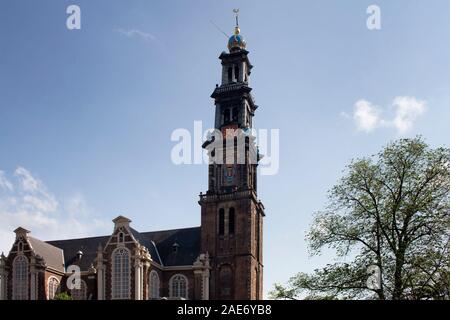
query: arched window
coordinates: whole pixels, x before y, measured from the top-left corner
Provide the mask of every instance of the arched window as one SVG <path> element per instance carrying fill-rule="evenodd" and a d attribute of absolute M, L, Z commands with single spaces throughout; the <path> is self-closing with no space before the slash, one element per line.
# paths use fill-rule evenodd
<path fill-rule="evenodd" d="M 158 299 L 160 296 L 160 281 L 159 276 L 157 272 L 153 270 L 153 272 L 152 270 L 149 277 L 150 299 Z"/>
<path fill-rule="evenodd" d="M 54 277 L 50 277 L 48 281 L 48 298 L 49 300 L 53 300 L 56 294 L 59 293 L 60 285 L 60 283 L 58 279 Z"/>
<path fill-rule="evenodd" d="M 237 83 L 239 80 L 239 66 L 236 65 L 235 68 L 235 77 Z"/>
<path fill-rule="evenodd" d="M 119 243 L 123 243 L 124 241 L 124 234 L 123 232 L 119 232 L 118 237 L 118 241 Z"/>
<path fill-rule="evenodd" d="M 229 67 L 228 70 L 228 82 L 232 82 L 232 74 L 233 72 L 232 67 Z"/>
<path fill-rule="evenodd" d="M 238 121 L 239 111 L 238 107 L 233 107 L 232 110 L 232 120 L 233 122 L 237 122 Z"/>
<path fill-rule="evenodd" d="M 232 278 L 233 278 L 231 266 L 229 265 L 224 265 L 220 267 L 219 276 L 219 284 L 220 295 L 222 299 L 227 299 L 231 298 Z"/>
<path fill-rule="evenodd" d="M 18 252 L 23 252 L 23 243 L 24 242 L 20 241 L 18 243 Z"/>
<path fill-rule="evenodd" d="M 80 283 L 80 288 L 78 289 L 72 289 L 71 292 L 71 296 L 73 300 L 86 300 L 87 298 L 87 286 L 84 280 L 81 280 Z"/>
<path fill-rule="evenodd" d="M 172 277 L 169 282 L 170 290 L 170 297 L 175 298 L 182 298 L 187 299 L 188 295 L 187 293 L 188 283 L 187 279 L 184 275 L 178 274 Z"/>
<path fill-rule="evenodd" d="M 224 235 L 225 219 L 225 213 L 223 208 L 222 207 L 219 211 L 219 235 Z"/>
<path fill-rule="evenodd" d="M 235 210 L 233 207 L 229 209 L 229 234 L 234 234 L 235 232 Z"/>
<path fill-rule="evenodd" d="M 224 111 L 224 124 L 228 124 L 231 120 L 231 110 L 230 108 L 226 108 Z"/>
<path fill-rule="evenodd" d="M 13 300 L 28 300 L 28 262 L 27 258 L 23 255 L 18 255 L 13 262 Z"/>
<path fill-rule="evenodd" d="M 130 299 L 130 255 L 129 251 L 125 248 L 118 248 L 113 252 L 112 257 L 112 295 L 113 299 Z"/>

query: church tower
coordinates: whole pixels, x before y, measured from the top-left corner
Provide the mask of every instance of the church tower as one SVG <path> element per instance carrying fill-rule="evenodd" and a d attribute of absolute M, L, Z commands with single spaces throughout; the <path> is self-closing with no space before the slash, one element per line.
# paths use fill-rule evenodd
<path fill-rule="evenodd" d="M 236 16 L 236 27 L 228 42 L 228 52 L 222 52 L 219 58 L 222 66 L 221 86 L 217 85 L 211 96 L 215 102 L 215 134 L 203 144 L 209 155 L 208 188 L 206 194 L 201 194 L 199 203 L 201 207 L 201 251 L 209 254 L 211 260 L 210 299 L 263 299 L 263 278 L 262 245 L 264 206 L 257 198 L 257 165 L 260 157 L 252 133 L 252 121 L 257 107 L 251 94 L 249 83 L 252 66 L 249 60 L 245 41 L 240 32 L 237 14 Z"/>

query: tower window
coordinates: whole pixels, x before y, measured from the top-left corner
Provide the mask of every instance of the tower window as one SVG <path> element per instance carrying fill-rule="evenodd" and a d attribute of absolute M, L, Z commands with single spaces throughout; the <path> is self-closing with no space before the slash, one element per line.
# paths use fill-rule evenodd
<path fill-rule="evenodd" d="M 229 67 L 228 70 L 228 82 L 232 82 L 232 67 Z"/>
<path fill-rule="evenodd" d="M 235 232 L 235 210 L 233 207 L 229 209 L 229 234 L 234 234 Z"/>
<path fill-rule="evenodd" d="M 239 81 L 239 67 L 237 66 L 235 66 L 235 77 L 236 81 Z"/>
<path fill-rule="evenodd" d="M 224 110 L 224 123 L 226 123 L 230 122 L 231 114 L 230 115 L 231 111 L 228 107 L 227 109 Z"/>
<path fill-rule="evenodd" d="M 225 219 L 225 213 L 223 208 L 222 207 L 219 211 L 219 235 L 224 235 Z"/>
<path fill-rule="evenodd" d="M 238 113 L 239 115 L 238 109 L 237 107 L 233 107 L 232 112 L 232 120 L 233 122 L 237 122 L 238 120 Z"/>
<path fill-rule="evenodd" d="M 233 276 L 231 267 L 228 265 L 224 265 L 220 267 L 219 276 L 220 291 L 220 295 L 222 299 L 230 298 L 232 285 L 233 281 Z"/>

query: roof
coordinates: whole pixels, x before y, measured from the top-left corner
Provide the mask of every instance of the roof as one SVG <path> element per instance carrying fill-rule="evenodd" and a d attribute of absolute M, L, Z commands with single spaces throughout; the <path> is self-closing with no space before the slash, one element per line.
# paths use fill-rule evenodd
<path fill-rule="evenodd" d="M 176 266 L 193 265 L 200 252 L 200 227 L 195 227 L 191 228 L 177 229 L 170 230 L 147 232 L 139 232 L 130 227 L 131 232 L 137 241 L 148 249 L 151 256 L 154 261 L 164 266 Z M 47 244 L 59 248 L 63 250 L 66 267 L 70 265 L 78 265 L 81 270 L 87 270 L 94 261 L 96 257 L 98 246 L 104 247 L 111 236 L 101 236 L 101 237 L 48 241 Z M 78 250 L 83 253 L 81 259 L 76 258 Z M 178 244 L 177 250 L 172 247 L 174 243 Z"/>
<path fill-rule="evenodd" d="M 194 263 L 200 252 L 200 227 L 195 227 L 191 228 L 179 229 L 172 230 L 149 232 L 141 233 L 141 236 L 145 239 L 152 241 L 156 244 L 157 249 L 164 266 L 170 266 L 191 265 Z M 178 244 L 176 252 L 173 247 L 173 246 L 176 242 Z"/>
<path fill-rule="evenodd" d="M 110 236 L 103 236 L 99 237 L 95 237 L 75 239 L 48 241 L 46 242 L 54 246 L 62 249 L 64 253 L 65 265 L 67 267 L 71 265 L 75 265 L 79 266 L 81 270 L 88 270 L 92 263 L 93 264 L 97 254 L 97 249 L 99 245 L 105 246 Z M 81 258 L 82 259 L 78 259 L 77 254 L 80 250 L 83 254 Z"/>
<path fill-rule="evenodd" d="M 64 257 L 63 250 L 55 246 L 35 238 L 29 236 L 28 239 L 36 255 L 41 256 L 44 260 L 47 266 L 52 268 L 58 271 L 63 272 L 65 271 L 64 264 Z"/>

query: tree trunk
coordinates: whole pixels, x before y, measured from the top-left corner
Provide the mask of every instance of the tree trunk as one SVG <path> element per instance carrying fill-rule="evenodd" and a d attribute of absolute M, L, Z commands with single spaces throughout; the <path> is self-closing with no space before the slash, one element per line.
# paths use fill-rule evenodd
<path fill-rule="evenodd" d="M 404 252 L 400 252 L 397 256 L 396 261 L 394 276 L 394 287 L 392 299 L 394 300 L 398 300 L 402 299 L 403 293 L 403 285 L 402 272 L 404 261 Z"/>

